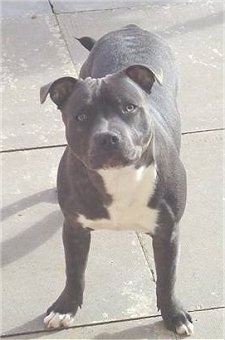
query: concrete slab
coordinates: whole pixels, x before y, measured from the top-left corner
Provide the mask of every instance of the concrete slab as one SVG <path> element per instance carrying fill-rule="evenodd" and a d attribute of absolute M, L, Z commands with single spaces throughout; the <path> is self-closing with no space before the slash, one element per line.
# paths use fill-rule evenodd
<path fill-rule="evenodd" d="M 95 38 L 99 38 L 105 33 L 131 23 L 138 24 L 143 28 L 157 33 L 165 37 L 172 48 L 176 57 L 181 81 L 179 100 L 179 107 L 182 117 L 184 132 L 219 128 L 223 126 L 222 112 L 222 70 L 223 12 L 223 6 L 222 2 L 210 2 L 172 3 L 164 5 L 154 4 L 142 8 L 130 9 L 114 9 L 107 11 L 94 11 L 69 14 L 61 14 L 57 16 L 63 33 L 67 41 L 71 55 L 78 68 L 80 67 L 87 55 L 86 50 L 74 39 L 74 35 L 78 37 L 89 35 Z"/>
<path fill-rule="evenodd" d="M 149 1 L 147 0 L 141 0 L 137 1 L 129 0 L 89 0 L 81 1 L 83 0 L 64 1 L 52 0 L 50 1 L 53 7 L 54 12 L 57 13 L 69 12 L 80 11 L 100 10 L 107 9 L 122 8 L 139 7 L 145 5 L 149 5 Z"/>
<path fill-rule="evenodd" d="M 96 325 L 85 327 L 77 328 L 73 328 L 66 330 L 55 332 L 48 332 L 31 334 L 20 336 L 16 339 L 36 339 L 40 338 L 49 339 L 168 339 L 177 339 L 174 333 L 169 331 L 165 328 L 160 316 L 154 318 L 148 318 L 145 320 L 132 320 L 121 322 L 112 323 L 110 324 Z M 13 336 L 12 339 L 15 339 Z"/>
<path fill-rule="evenodd" d="M 3 286 L 2 303 L 3 310 L 2 319 L 3 334 L 12 334 L 43 329 L 43 314 L 48 307 L 62 290 L 64 283 L 64 258 L 61 239 L 61 233 L 62 217 L 56 202 L 55 182 L 57 166 L 63 150 L 62 148 L 8 153 L 3 155 L 3 226 L 2 255 L 2 282 Z M 79 312 L 76 319 L 76 325 L 106 321 L 127 319 L 133 317 L 141 317 L 157 314 L 155 298 L 155 285 L 135 233 L 95 232 L 92 238 L 92 244 L 87 272 L 86 288 L 84 300 L 84 306 Z"/>
<path fill-rule="evenodd" d="M 18 1 L 14 0 L 15 1 L 2 0 L 1 2 L 1 6 L 0 17 L 13 17 L 18 16 L 22 17 L 27 16 L 35 16 L 41 14 L 51 14 L 52 10 L 48 0 L 43 0 L 39 1 L 35 0 L 23 1 L 19 0 L 19 7 L 18 5 Z"/>
<path fill-rule="evenodd" d="M 76 328 L 55 332 L 49 332 L 24 335 L 22 336 L 12 337 L 12 339 L 36 339 L 40 338 L 49 339 L 180 339 L 180 337 L 175 335 L 165 329 L 163 323 L 159 317 L 154 318 L 149 318 L 145 320 L 132 320 L 124 322 L 119 322 L 108 324 Z M 224 339 L 223 322 L 224 310 L 219 309 L 217 310 L 211 310 L 191 313 L 195 325 L 194 334 L 187 339 Z"/>
<path fill-rule="evenodd" d="M 224 339 L 225 337 L 224 320 L 225 315 L 224 313 L 225 309 L 216 309 L 212 310 L 200 311 L 192 313 L 191 313 L 195 327 L 194 334 L 187 339 Z M 184 337 L 179 337 L 177 336 L 178 339 L 184 339 Z"/>
<path fill-rule="evenodd" d="M 186 210 L 181 223 L 181 253 L 178 271 L 177 290 L 178 295 L 189 310 L 194 310 L 213 307 L 224 306 L 223 293 L 223 220 L 222 199 L 223 195 L 222 190 L 223 175 L 222 158 L 223 151 L 222 136 L 222 131 L 218 132 L 210 132 L 183 136 L 182 143 L 182 157 L 187 171 L 188 179 L 188 193 Z M 150 239 L 145 236 L 139 235 L 142 244 L 150 266 L 154 270 L 153 260 L 153 256 Z"/>
<path fill-rule="evenodd" d="M 41 86 L 64 75 L 75 75 L 76 73 L 72 63 L 67 49 L 60 33 L 55 19 L 53 15 L 37 15 L 36 18 L 29 17 L 13 17 L 2 20 L 2 55 L 3 61 L 2 68 L 3 106 L 2 123 L 2 150 L 17 149 L 28 147 L 32 147 L 64 143 L 64 129 L 60 115 L 53 104 L 49 101 L 43 106 L 40 105 L 39 96 L 39 91 Z M 21 8 L 16 4 L 16 8 Z"/>

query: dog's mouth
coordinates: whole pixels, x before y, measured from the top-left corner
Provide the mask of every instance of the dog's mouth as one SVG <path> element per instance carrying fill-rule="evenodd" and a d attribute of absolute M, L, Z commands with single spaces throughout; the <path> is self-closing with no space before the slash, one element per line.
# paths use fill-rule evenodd
<path fill-rule="evenodd" d="M 88 167 L 94 170 L 106 169 L 115 168 L 120 168 L 136 163 L 140 158 L 141 154 L 141 150 L 139 149 L 137 150 L 133 150 L 126 154 L 122 154 L 121 152 L 114 152 L 110 155 L 104 152 L 98 151 L 100 152 L 91 152 L 88 158 Z"/>

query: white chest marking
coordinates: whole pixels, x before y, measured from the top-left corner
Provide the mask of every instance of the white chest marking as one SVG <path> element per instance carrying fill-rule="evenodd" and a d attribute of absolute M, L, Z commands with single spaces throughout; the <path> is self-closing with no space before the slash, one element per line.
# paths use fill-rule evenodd
<path fill-rule="evenodd" d="M 101 229 L 122 230 L 132 230 L 140 232 L 149 232 L 153 234 L 156 226 L 158 212 L 154 209 L 150 209 L 147 205 L 154 192 L 156 180 L 156 172 L 155 167 L 152 165 L 147 168 L 143 166 L 137 170 L 133 167 L 126 167 L 121 169 L 101 170 L 99 172 L 103 179 L 107 193 L 112 196 L 112 203 L 106 207 L 109 213 L 110 219 L 102 219 L 92 220 L 88 219 L 83 215 L 79 216 L 78 221 L 83 224 L 83 226 L 91 228 L 95 230 Z"/>

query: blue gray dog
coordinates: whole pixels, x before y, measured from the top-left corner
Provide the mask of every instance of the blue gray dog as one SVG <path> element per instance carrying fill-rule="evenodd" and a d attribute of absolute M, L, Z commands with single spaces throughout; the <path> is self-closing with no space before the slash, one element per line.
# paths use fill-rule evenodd
<path fill-rule="evenodd" d="M 85 273 L 91 237 L 91 233 L 98 229 L 117 230 L 131 230 L 148 234 L 152 239 L 157 277 L 156 291 L 158 308 L 161 312 L 165 325 L 179 334 L 189 335 L 194 331 L 191 318 L 175 295 L 175 281 L 178 246 L 179 224 L 185 208 L 186 198 L 186 175 L 184 167 L 179 157 L 181 137 L 180 118 L 176 103 L 177 87 L 177 74 L 172 53 L 167 44 L 159 37 L 134 25 L 129 25 L 121 29 L 108 33 L 97 41 L 86 36 L 79 40 L 90 52 L 80 71 L 79 78 L 65 77 L 56 80 L 41 88 L 41 104 L 49 96 L 61 112 L 65 128 L 68 145 L 63 155 L 59 166 L 57 184 L 59 203 L 65 219 L 63 229 L 63 240 L 66 264 L 66 282 L 63 292 L 48 310 L 44 322 L 48 328 L 68 327 L 83 301 Z"/>

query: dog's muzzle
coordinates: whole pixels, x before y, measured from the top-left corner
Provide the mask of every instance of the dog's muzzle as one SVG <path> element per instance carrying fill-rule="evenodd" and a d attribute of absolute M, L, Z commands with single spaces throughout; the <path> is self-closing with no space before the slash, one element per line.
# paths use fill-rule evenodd
<path fill-rule="evenodd" d="M 134 150 L 131 151 L 132 147 L 128 148 L 125 143 L 119 135 L 115 133 L 110 133 L 106 133 L 96 134 L 92 140 L 88 160 L 88 166 L 93 169 L 103 169 L 115 167 L 122 167 L 127 165 L 133 162 L 135 154 Z"/>

